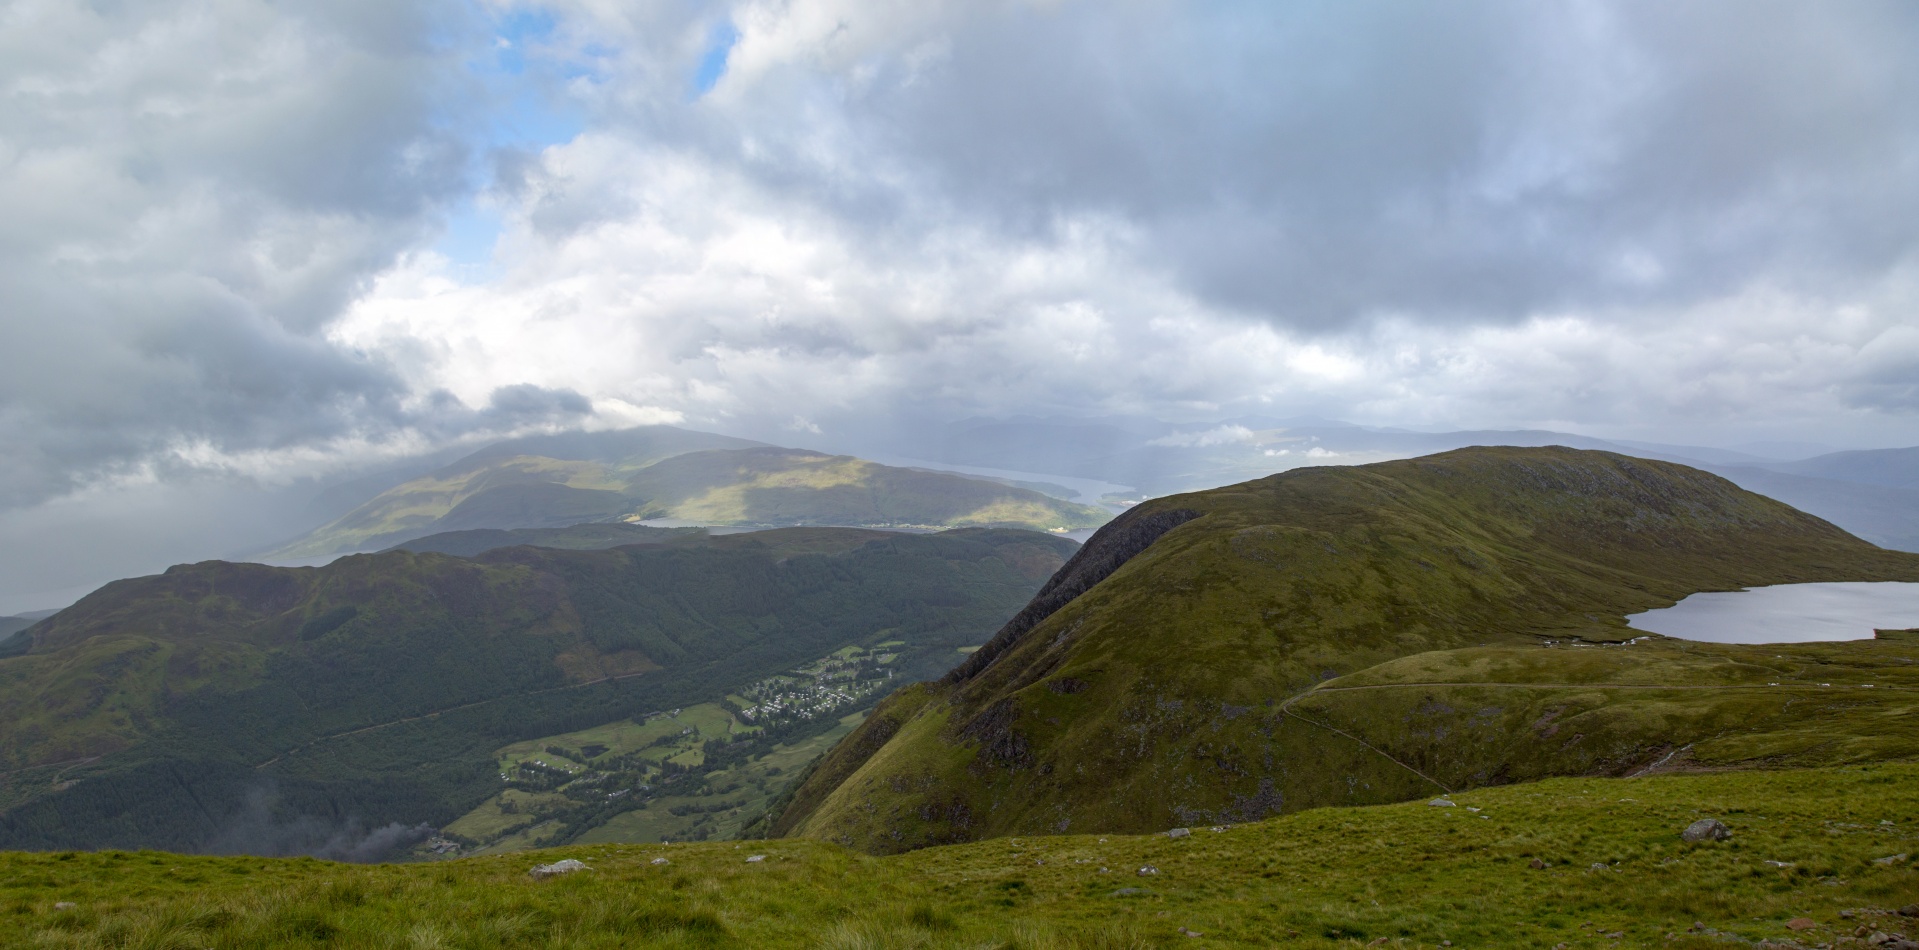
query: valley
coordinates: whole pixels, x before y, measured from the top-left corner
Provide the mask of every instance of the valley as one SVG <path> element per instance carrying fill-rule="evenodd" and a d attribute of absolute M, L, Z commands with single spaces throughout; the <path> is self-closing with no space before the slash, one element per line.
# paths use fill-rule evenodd
<path fill-rule="evenodd" d="M 0 663 L 0 842 L 9 848 L 109 847 L 309 853 L 333 840 L 358 840 L 387 825 L 444 827 L 503 793 L 501 749 L 661 712 L 732 702 L 741 710 L 757 702 L 727 697 L 744 689 L 789 707 L 764 712 L 743 731 L 764 732 L 774 745 L 812 740 L 879 695 L 878 682 L 934 677 L 1022 603 L 1077 545 L 1047 534 L 986 528 L 914 535 L 831 528 L 790 528 L 743 535 L 674 535 L 670 542 L 585 551 L 517 546 L 470 558 L 402 551 L 343 558 L 319 569 L 208 562 L 118 582 L 26 631 L 31 649 Z M 708 728 L 674 762 L 711 770 L 729 730 Z M 571 836 L 613 812 L 603 809 L 561 822 Z M 765 750 L 743 743 L 729 749 L 742 757 Z M 824 678 L 811 694 L 797 684 L 808 677 Z"/>
<path fill-rule="evenodd" d="M 421 857 L 498 853 L 561 843 L 692 841 L 733 838 L 762 817 L 767 805 L 818 756 L 857 725 L 873 702 L 894 685 L 894 668 L 906 643 L 895 639 L 868 647 L 850 646 L 802 666 L 742 686 L 718 702 L 649 713 L 579 731 L 517 742 L 496 751 L 502 790 L 413 850 Z"/>

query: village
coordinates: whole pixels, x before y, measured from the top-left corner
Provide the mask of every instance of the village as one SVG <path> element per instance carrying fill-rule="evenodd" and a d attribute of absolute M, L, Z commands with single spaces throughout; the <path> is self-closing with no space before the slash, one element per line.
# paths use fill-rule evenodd
<path fill-rule="evenodd" d="M 883 643 L 873 648 L 848 647 L 816 662 L 755 683 L 739 692 L 736 698 L 745 700 L 737 714 L 742 721 L 761 727 L 811 720 L 860 705 L 875 693 L 889 688 L 897 653 L 885 651 L 899 643 Z"/>
<path fill-rule="evenodd" d="M 567 840 L 598 841 L 702 840 L 729 833 L 754 816 L 800 766 L 856 723 L 860 712 L 895 685 L 894 668 L 902 642 L 894 641 L 868 647 L 852 646 L 736 690 L 720 701 L 648 713 L 586 730 L 518 743 L 499 750 L 500 793 L 415 850 L 418 857 L 441 858 L 544 846 Z"/>

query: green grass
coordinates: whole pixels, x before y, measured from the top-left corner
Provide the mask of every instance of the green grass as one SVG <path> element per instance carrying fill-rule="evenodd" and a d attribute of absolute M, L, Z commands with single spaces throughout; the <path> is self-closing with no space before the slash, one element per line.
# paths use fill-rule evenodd
<path fill-rule="evenodd" d="M 1479 787 L 1553 775 L 1623 774 L 1690 745 L 1680 760 L 1719 765 L 1826 765 L 1919 755 L 1919 706 L 1890 688 L 1827 696 L 1818 685 L 1763 686 L 1796 679 L 1759 650 L 1590 646 L 1636 638 L 1624 616 L 1702 591 L 1812 580 L 1919 580 L 1919 555 L 1881 550 L 1816 519 L 1695 469 L 1602 453 L 1554 449 L 1473 449 L 1369 466 L 1296 470 L 1258 481 L 1144 503 L 1086 545 L 1083 563 L 1117 564 L 1029 628 L 1007 628 L 927 694 L 882 703 L 862 728 L 828 755 L 774 823 L 776 830 L 882 852 L 1016 834 L 1143 830 L 1170 824 L 1243 821 L 1310 807 L 1398 802 L 1442 788 Z M 1919 652 L 1889 639 L 1803 651 L 1804 676 L 1907 675 Z M 1152 539 L 1128 541 L 1130 524 L 1183 511 L 1194 515 Z M 1397 677 L 1393 688 L 1340 692 L 1371 677 Z M 1628 682 L 1661 684 L 1659 692 L 1625 688 Z"/>
<path fill-rule="evenodd" d="M 1423 804 L 1318 809 L 1174 840 L 1163 835 L 1011 838 L 880 858 L 804 840 L 682 845 L 589 845 L 420 865 L 348 866 L 303 859 L 220 858 L 120 852 L 0 855 L 0 943 L 41 948 L 178 947 L 506 948 L 725 947 L 1123 948 L 1172 946 L 1329 947 L 1663 947 L 1698 950 L 1791 936 L 1805 946 L 1832 941 L 1857 927 L 1910 932 L 1916 922 L 1890 914 L 1919 895 L 1919 874 L 1910 861 L 1876 862 L 1919 847 L 1919 766 L 1886 764 L 1854 769 L 1727 773 L 1635 779 L 1558 779 L 1461 794 L 1454 809 Z M 1727 822 L 1735 836 L 1722 843 L 1684 844 L 1678 830 L 1707 815 Z M 532 865 L 575 857 L 593 869 L 543 882 L 526 875 Z M 1816 929 L 1794 934 L 1784 924 L 1803 915 Z"/>

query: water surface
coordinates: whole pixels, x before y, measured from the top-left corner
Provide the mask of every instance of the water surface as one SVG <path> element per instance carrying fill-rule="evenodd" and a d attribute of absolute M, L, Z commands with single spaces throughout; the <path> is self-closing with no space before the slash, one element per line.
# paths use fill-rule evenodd
<path fill-rule="evenodd" d="M 1919 583 L 1887 582 L 1852 582 L 1778 585 L 1733 592 L 1694 593 L 1672 607 L 1647 611 L 1627 617 L 1629 625 L 1636 629 L 1694 641 L 1753 644 L 1871 639 L 1876 629 L 1905 629 L 1919 627 Z"/>

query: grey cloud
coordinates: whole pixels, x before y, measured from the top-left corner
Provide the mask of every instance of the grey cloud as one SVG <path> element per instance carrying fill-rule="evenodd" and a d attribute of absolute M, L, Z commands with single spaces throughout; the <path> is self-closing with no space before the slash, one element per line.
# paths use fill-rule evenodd
<path fill-rule="evenodd" d="M 72 1 L 16 10 L 0 45 L 0 281 L 0 436 L 10 448 L 0 466 L 0 507 L 38 503 L 104 477 L 178 475 L 199 465 L 190 455 L 268 451 L 353 438 L 378 440 L 416 425 L 405 381 L 377 354 L 350 353 L 326 340 L 323 330 L 399 253 L 430 236 L 444 205 L 468 189 L 466 123 L 480 95 L 464 74 L 459 45 L 476 34 L 472 8 L 449 0 L 281 4 L 243 0 L 117 4 Z M 483 425 L 501 414 L 477 413 L 470 420 Z"/>
<path fill-rule="evenodd" d="M 1162 268 L 1213 305 L 1299 329 L 1337 330 L 1386 312 L 1441 322 L 1505 322 L 1555 308 L 1690 302 L 1765 280 L 1818 290 L 1881 274 L 1919 249 L 1910 221 L 1919 218 L 1919 144 L 1909 104 L 1919 98 L 1919 10 L 1906 3 L 1607 2 L 1568 7 L 1489 0 L 1436 7 L 1386 3 L 989 5 L 832 72 L 805 57 L 753 78 L 682 118 L 653 104 L 625 113 L 643 134 L 693 148 L 760 178 L 771 191 L 812 201 L 869 234 L 875 256 L 914 252 L 961 220 L 1016 240 L 1043 237 L 1090 218 L 1118 223 L 1142 265 Z M 939 56 L 918 56 L 919 40 L 941 46 Z"/>

